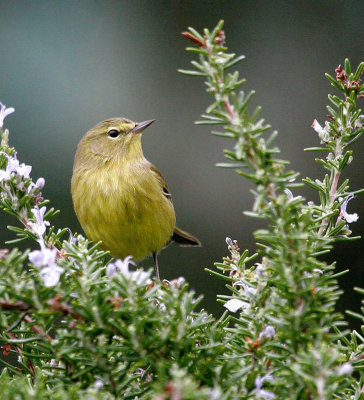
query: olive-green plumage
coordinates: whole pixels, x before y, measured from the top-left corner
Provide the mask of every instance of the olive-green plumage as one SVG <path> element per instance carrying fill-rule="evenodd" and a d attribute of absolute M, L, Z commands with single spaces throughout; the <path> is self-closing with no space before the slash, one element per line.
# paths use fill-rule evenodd
<path fill-rule="evenodd" d="M 138 260 L 151 254 L 155 257 L 157 277 L 158 269 L 156 255 L 171 239 L 183 245 L 200 246 L 199 240 L 175 226 L 175 213 L 168 189 L 163 176 L 143 155 L 140 133 L 155 120 L 136 123 L 124 118 L 113 118 L 101 122 L 88 131 L 79 143 L 75 157 L 71 187 L 74 208 L 80 223 L 89 239 L 95 242 L 102 241 L 103 248 L 109 251 L 113 257 L 124 258 L 129 255 Z"/>

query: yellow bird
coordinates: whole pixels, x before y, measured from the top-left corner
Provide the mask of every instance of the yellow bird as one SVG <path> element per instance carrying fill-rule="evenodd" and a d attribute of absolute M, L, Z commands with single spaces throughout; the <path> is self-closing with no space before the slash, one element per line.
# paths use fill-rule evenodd
<path fill-rule="evenodd" d="M 153 254 L 156 276 L 159 280 L 157 253 L 171 241 L 187 246 L 200 246 L 200 240 L 176 227 L 175 212 L 166 183 L 161 173 L 143 156 L 141 134 L 154 120 L 137 123 L 125 118 L 114 118 L 100 122 L 88 131 L 78 144 L 74 162 L 71 189 L 74 208 L 79 221 L 88 238 L 95 242 L 102 241 L 102 247 L 116 258 L 124 258 L 130 254 L 137 261 Z"/>

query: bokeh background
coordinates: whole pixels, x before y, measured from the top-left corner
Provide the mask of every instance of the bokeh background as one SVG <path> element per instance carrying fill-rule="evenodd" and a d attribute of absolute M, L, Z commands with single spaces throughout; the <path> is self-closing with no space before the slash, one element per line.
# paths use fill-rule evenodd
<path fill-rule="evenodd" d="M 10 131 L 11 144 L 15 146 L 20 160 L 33 166 L 32 178 L 45 177 L 46 183 L 43 193 L 61 213 L 54 221 L 58 227 L 68 226 L 74 231 L 81 232 L 72 207 L 70 186 L 73 158 L 77 143 L 85 132 L 98 121 L 115 116 L 123 116 L 139 121 L 155 118 L 157 122 L 145 132 L 143 138 L 145 155 L 163 172 L 172 193 L 179 226 L 197 235 L 203 243 L 203 248 L 181 248 L 172 245 L 160 255 L 161 275 L 168 280 L 183 275 L 197 292 L 204 295 L 203 306 L 218 316 L 223 308 L 215 300 L 216 293 L 225 293 L 224 283 L 208 275 L 204 269 L 228 254 L 224 238 L 228 236 L 238 240 L 241 248 L 255 249 L 252 232 L 259 227 L 258 222 L 241 214 L 252 206 L 251 185 L 232 171 L 215 168 L 214 163 L 223 161 L 222 150 L 233 145 L 230 141 L 209 135 L 209 128 L 193 125 L 211 101 L 200 78 L 185 77 L 177 72 L 177 68 L 188 68 L 191 56 L 183 50 L 189 43 L 179 34 L 190 25 L 199 30 L 205 27 L 213 28 L 220 18 L 224 19 L 229 50 L 247 57 L 239 67 L 241 74 L 248 79 L 244 90 L 257 90 L 253 105 L 263 105 L 262 115 L 280 134 L 277 142 L 282 152 L 282 158 L 290 159 L 292 168 L 306 176 L 322 178 L 324 172 L 314 160 L 314 153 L 303 153 L 303 148 L 319 144 L 316 135 L 310 126 L 315 117 L 323 124 L 326 116 L 327 93 L 333 91 L 324 77 L 325 72 L 334 73 L 334 69 L 348 56 L 354 66 L 363 61 L 364 3 L 356 0 L 274 0 L 193 0 L 45 1 L 0 1 L 0 101 L 16 108 L 16 113 L 7 118 L 6 126 Z M 356 285 L 364 286 L 363 240 L 337 246 L 329 259 L 338 258 L 338 270 L 350 268 L 350 272 L 339 280 L 344 292 L 338 308 L 359 310 L 361 298 L 351 290 Z M 346 173 L 350 177 L 353 190 L 363 187 L 364 179 L 363 157 L 364 145 L 362 141 L 355 149 L 354 161 Z M 350 202 L 349 212 L 357 212 L 361 219 L 351 227 L 358 236 L 364 232 L 364 202 L 362 196 Z M 11 235 L 4 226 L 15 222 L 1 214 L 0 248 Z M 307 188 L 294 194 L 302 194 L 309 200 L 316 200 L 316 194 Z M 150 258 L 141 263 L 144 267 L 153 266 Z"/>

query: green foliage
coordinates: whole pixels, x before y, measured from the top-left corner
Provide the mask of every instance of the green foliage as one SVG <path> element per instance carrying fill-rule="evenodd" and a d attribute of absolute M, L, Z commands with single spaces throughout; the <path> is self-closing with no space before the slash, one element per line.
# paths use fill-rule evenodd
<path fill-rule="evenodd" d="M 360 64 L 356 71 L 352 73 L 349 61 L 345 61 L 345 70 L 340 66 L 335 70 L 337 79 L 327 76 L 332 84 L 344 97 L 328 96 L 335 108 L 328 107 L 330 121 L 323 127 L 315 120 L 312 127 L 317 132 L 323 148 L 308 149 L 328 152 L 327 158 L 317 160 L 328 172 L 322 181 L 306 178 L 304 182 L 319 192 L 320 204 L 306 203 L 301 196 L 294 196 L 289 189 L 301 185 L 296 183 L 297 173 L 286 170 L 287 161 L 276 158 L 277 148 L 272 145 L 277 132 L 269 133 L 270 127 L 258 118 L 260 109 L 249 112 L 248 105 L 254 93 L 246 94 L 239 90 L 244 82 L 237 72 L 228 72 L 229 68 L 243 59 L 226 51 L 222 22 L 211 32 L 205 30 L 203 36 L 191 29 L 183 34 L 198 46 L 191 49 L 200 59 L 191 63 L 205 79 L 207 90 L 214 98 L 213 104 L 208 107 L 199 124 L 222 125 L 225 131 L 212 133 L 234 140 L 235 144 L 231 150 L 225 150 L 225 156 L 230 162 L 219 166 L 233 168 L 238 173 L 256 184 L 254 206 L 250 216 L 267 219 L 269 227 L 255 232 L 261 262 L 252 267 L 246 264 L 246 251 L 240 256 L 236 242 L 228 241 L 232 256 L 216 267 L 230 274 L 232 294 L 230 302 L 232 309 L 241 309 L 241 315 L 231 330 L 238 343 L 233 349 L 246 355 L 249 351 L 254 352 L 254 362 L 248 363 L 253 379 L 258 375 L 272 376 L 272 390 L 278 398 L 330 398 L 343 395 L 351 381 L 338 373 L 340 365 L 350 360 L 350 355 L 337 345 L 337 338 L 342 336 L 337 328 L 346 324 L 342 316 L 335 312 L 335 303 L 340 294 L 333 265 L 327 265 L 320 260 L 320 255 L 329 252 L 334 240 L 349 239 L 350 231 L 347 224 L 356 221 L 358 215 L 346 213 L 347 202 L 353 197 L 346 180 L 339 186 L 339 179 L 343 170 L 352 160 L 352 151 L 346 149 L 363 134 L 361 110 L 356 110 L 356 102 L 364 90 L 360 80 L 364 65 Z M 275 333 L 267 349 L 259 343 L 262 329 L 268 325 L 274 327 Z M 183 70 L 183 74 L 194 75 L 194 71 Z"/>
<path fill-rule="evenodd" d="M 302 181 L 319 193 L 319 203 L 308 202 L 289 191 L 302 185 L 296 172 L 287 170 L 288 161 L 277 158 L 278 150 L 273 143 L 277 133 L 259 117 L 260 108 L 250 111 L 249 104 L 254 92 L 246 94 L 240 89 L 244 82 L 237 72 L 228 72 L 245 57 L 226 52 L 222 21 L 212 30 L 201 34 L 191 28 L 183 34 L 196 46 L 187 49 L 199 58 L 192 61 L 194 71 L 181 70 L 187 75 L 203 77 L 208 91 L 214 98 L 199 124 L 220 125 L 221 129 L 212 133 L 234 141 L 232 149 L 224 151 L 228 162 L 221 164 L 255 183 L 253 210 L 246 214 L 268 221 L 266 228 L 256 231 L 257 253 L 250 255 L 248 250 L 240 251 L 238 241 L 227 238 L 229 255 L 207 272 L 226 281 L 231 294 L 217 298 L 227 309 L 219 320 L 198 309 L 199 300 L 181 277 L 172 281 L 151 281 L 150 272 L 129 269 L 130 259 L 112 261 L 106 253 L 80 235 L 75 237 L 68 229 L 57 229 L 49 223 L 56 213 L 41 196 L 44 182 L 41 177 L 34 183 L 30 176 L 30 167 L 18 162 L 14 148 L 8 146 L 8 130 L 3 130 L 0 152 L 0 208 L 17 219 L 21 226 L 8 228 L 17 235 L 10 243 L 32 239 L 38 248 L 32 251 L 0 250 L 0 335 L 3 371 L 0 377 L 0 393 L 7 399 L 206 399 L 362 399 L 364 337 L 358 332 L 341 331 L 346 324 L 343 316 L 335 311 L 335 304 L 341 293 L 337 280 L 342 273 L 335 273 L 335 265 L 323 262 L 320 256 L 329 252 L 335 241 L 352 239 L 348 224 L 356 221 L 357 215 L 346 212 L 349 200 L 362 190 L 349 191 L 349 181 L 340 182 L 342 171 L 352 160 L 351 146 L 363 133 L 361 110 L 356 108 L 356 101 L 364 92 L 360 79 L 364 63 L 353 72 L 348 61 L 336 70 L 336 77 L 326 76 L 341 96 L 330 96 L 330 120 L 323 127 L 315 120 L 312 126 L 319 136 L 320 146 L 307 150 L 326 152 L 326 157 L 317 160 L 327 173 L 322 180 L 307 178 Z M 0 129 L 6 116 L 12 112 L 0 103 Z M 363 314 L 350 312 L 363 321 Z"/>
<path fill-rule="evenodd" d="M 14 366 L 6 365 L 15 374 L 27 373 L 34 378 L 41 372 L 47 377 L 47 385 L 68 388 L 77 383 L 81 389 L 92 387 L 97 380 L 104 390 L 117 396 L 149 398 L 152 383 L 161 391 L 171 378 L 171 371 L 175 370 L 177 376 L 182 371 L 187 376 L 201 376 L 197 384 L 211 386 L 216 378 L 215 370 L 220 355 L 224 351 L 226 339 L 223 334 L 227 319 L 217 322 L 204 312 L 195 312 L 198 301 L 182 279 L 163 283 L 151 283 L 148 275 L 130 275 L 116 274 L 111 277 L 105 275 L 105 267 L 101 253 L 81 237 L 76 243 L 64 242 L 65 255 L 59 261 L 65 270 L 58 284 L 50 288 L 44 287 L 36 271 L 24 269 L 24 256 L 15 250 L 0 262 L 0 294 L 2 311 L 1 316 L 1 340 L 11 346 L 9 352 L 19 355 L 19 360 Z M 153 380 L 159 375 L 158 386 Z"/>

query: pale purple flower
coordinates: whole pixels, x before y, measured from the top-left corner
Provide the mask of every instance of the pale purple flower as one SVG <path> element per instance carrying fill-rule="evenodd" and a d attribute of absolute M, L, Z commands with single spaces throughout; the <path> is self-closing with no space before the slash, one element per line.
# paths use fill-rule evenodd
<path fill-rule="evenodd" d="M 352 214 L 348 214 L 346 211 L 347 206 L 348 202 L 355 196 L 352 194 L 351 194 L 347 196 L 345 200 L 341 205 L 340 210 L 340 216 L 344 219 L 349 223 L 356 222 L 359 218 L 358 214 L 356 213 Z M 339 199 L 340 202 L 344 199 L 340 198 Z"/>
<path fill-rule="evenodd" d="M 14 158 L 11 157 L 7 154 L 2 152 L 2 154 L 6 156 L 8 159 L 6 170 L 1 170 L 0 173 L 0 181 L 7 181 L 11 179 L 11 174 L 12 172 L 16 172 L 18 167 L 19 167 L 19 161 Z"/>
<path fill-rule="evenodd" d="M 275 330 L 273 326 L 268 325 L 263 331 L 261 331 L 259 335 L 259 339 L 270 338 L 272 338 L 275 334 Z"/>
<path fill-rule="evenodd" d="M 29 185 L 27 188 L 27 192 L 28 194 L 34 192 L 32 193 L 36 192 L 38 193 L 44 186 L 45 185 L 45 181 L 44 178 L 41 177 L 37 179 L 36 183 L 32 182 L 31 181 Z"/>
<path fill-rule="evenodd" d="M 50 362 L 50 366 L 52 367 L 56 367 L 58 366 L 58 362 L 57 359 L 51 359 Z"/>
<path fill-rule="evenodd" d="M 351 375 L 353 372 L 353 367 L 351 363 L 349 362 L 347 362 L 343 364 L 338 368 L 338 374 L 339 376 L 346 375 Z"/>
<path fill-rule="evenodd" d="M 271 376 L 272 375 L 268 374 L 263 377 L 262 377 L 258 375 L 255 380 L 256 393 L 257 397 L 259 397 L 264 399 L 269 400 L 276 398 L 275 394 L 269 391 L 262 389 L 263 384 L 265 380 L 271 380 Z"/>
<path fill-rule="evenodd" d="M 262 263 L 255 263 L 256 267 L 254 271 L 255 274 L 259 276 L 257 277 L 261 277 L 265 274 L 266 270 Z"/>
<path fill-rule="evenodd" d="M 240 309 L 245 309 L 250 307 L 249 303 L 246 302 L 239 299 L 229 299 L 224 305 L 224 307 L 228 309 L 231 312 L 236 312 Z"/>
<path fill-rule="evenodd" d="M 150 273 L 141 270 L 133 271 L 129 271 L 129 264 L 136 265 L 134 261 L 131 260 L 133 256 L 128 256 L 123 260 L 119 259 L 107 265 L 106 272 L 107 276 L 113 276 L 117 272 L 119 272 L 127 278 L 131 280 L 136 282 L 137 285 L 145 284 L 151 282 L 150 277 Z"/>
<path fill-rule="evenodd" d="M 232 248 L 233 246 L 233 242 L 231 238 L 227 237 L 226 238 L 226 242 L 229 248 Z"/>
<path fill-rule="evenodd" d="M 43 188 L 45 184 L 45 179 L 41 177 L 39 178 L 38 178 L 35 184 L 35 187 L 40 190 L 43 189 Z"/>
<path fill-rule="evenodd" d="M 15 109 L 11 107 L 7 108 L 6 107 L 3 103 L 0 102 L 0 129 L 4 128 L 3 127 L 4 120 L 7 116 L 15 111 Z"/>
<path fill-rule="evenodd" d="M 248 298 L 254 297 L 257 291 L 257 289 L 253 287 L 246 285 L 248 284 L 242 283 L 242 286 L 244 290 L 245 296 Z"/>
<path fill-rule="evenodd" d="M 292 192 L 290 191 L 292 190 L 286 189 L 284 191 L 285 193 L 288 197 L 290 201 L 293 201 L 298 199 L 302 199 L 302 196 L 298 195 L 299 196 L 294 197 Z"/>
<path fill-rule="evenodd" d="M 57 249 L 50 249 L 46 247 L 43 240 L 39 241 L 41 249 L 32 251 L 29 255 L 29 261 L 35 266 L 40 269 L 40 274 L 46 287 L 50 287 L 54 286 L 59 282 L 60 276 L 64 271 L 64 269 L 56 264 Z"/>
<path fill-rule="evenodd" d="M 52 265 L 55 261 L 56 257 L 56 249 L 50 249 L 46 247 L 43 241 L 39 241 L 41 249 L 32 251 L 28 256 L 31 263 L 35 266 L 39 268 L 46 266 Z"/>
<path fill-rule="evenodd" d="M 80 239 L 80 235 L 77 235 L 79 236 L 75 238 L 70 228 L 66 228 L 66 229 L 68 232 L 70 237 L 69 238 L 69 243 L 72 244 L 76 244 L 79 239 Z"/>
<path fill-rule="evenodd" d="M 128 256 L 123 260 L 119 259 L 112 263 L 108 264 L 107 268 L 106 269 L 106 274 L 109 276 L 113 276 L 116 272 L 118 269 L 122 274 L 127 275 L 130 273 L 129 270 L 129 264 L 136 265 L 132 260 L 132 256 Z"/>
<path fill-rule="evenodd" d="M 238 245 L 237 240 L 232 240 L 231 238 L 227 237 L 226 238 L 226 242 L 228 246 L 228 250 L 233 254 L 238 253 L 239 249 Z"/>
<path fill-rule="evenodd" d="M 44 206 L 39 209 L 39 208 L 40 207 L 36 206 L 31 210 L 36 220 L 36 222 L 30 222 L 28 223 L 31 228 L 32 232 L 36 234 L 38 237 L 42 237 L 46 230 L 46 226 L 49 226 L 49 221 L 44 221 L 44 215 L 46 211 L 46 207 Z"/>
<path fill-rule="evenodd" d="M 236 286 L 241 286 L 243 287 L 245 296 L 249 299 L 255 296 L 257 289 L 254 287 L 249 286 L 243 281 L 238 281 L 233 284 L 234 288 Z"/>
<path fill-rule="evenodd" d="M 28 179 L 31 171 L 32 167 L 24 164 L 24 163 L 20 164 L 15 155 L 12 157 L 7 154 L 3 152 L 0 154 L 2 154 L 6 156 L 8 160 L 6 168 L 6 170 L 0 170 L 0 181 L 7 181 L 11 179 L 11 175 L 13 172 L 20 176 L 25 178 Z"/>

